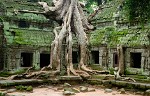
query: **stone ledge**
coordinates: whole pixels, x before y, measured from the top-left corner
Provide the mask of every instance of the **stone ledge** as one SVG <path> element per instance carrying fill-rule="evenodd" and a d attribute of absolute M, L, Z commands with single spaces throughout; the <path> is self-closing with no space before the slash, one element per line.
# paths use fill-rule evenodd
<path fill-rule="evenodd" d="M 83 79 L 79 76 L 61 76 L 60 75 L 59 80 L 67 80 L 65 81 L 72 80 L 81 80 Z"/>
<path fill-rule="evenodd" d="M 73 82 L 75 81 L 77 83 L 81 83 L 82 80 L 82 79 L 76 76 L 75 77 L 73 76 L 74 77 L 70 76 L 69 77 L 67 76 L 61 76 L 60 79 L 51 79 L 47 80 L 31 79 L 15 80 L 1 80 L 0 83 L 0 87 L 5 87 L 19 85 L 25 85 L 40 84 L 46 83 L 53 84 L 61 84 L 65 83 L 62 81 L 69 82 Z M 145 83 L 131 82 L 122 81 L 108 80 L 92 79 L 90 79 L 85 82 L 83 81 L 82 83 L 87 83 L 93 85 L 111 85 L 121 87 L 132 88 L 136 89 L 145 90 L 150 89 L 150 84 Z"/>
<path fill-rule="evenodd" d="M 101 84 L 106 85 L 110 85 L 108 84 L 115 86 L 121 87 L 132 88 L 143 90 L 145 90 L 150 89 L 150 84 L 145 83 L 131 82 L 121 81 L 113 80 L 109 81 L 111 80 L 102 80 L 96 79 L 92 80 L 94 79 L 89 79 L 88 82 L 89 84 L 96 85 Z"/>

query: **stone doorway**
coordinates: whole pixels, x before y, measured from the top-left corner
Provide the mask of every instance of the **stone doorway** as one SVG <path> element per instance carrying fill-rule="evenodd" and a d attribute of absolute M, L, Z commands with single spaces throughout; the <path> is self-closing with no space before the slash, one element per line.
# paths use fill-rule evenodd
<path fill-rule="evenodd" d="M 46 54 L 42 53 L 41 55 L 40 53 L 40 68 L 47 66 L 50 64 L 50 54 Z"/>
<path fill-rule="evenodd" d="M 95 64 L 99 64 L 99 51 L 91 51 L 92 57 L 92 63 Z"/>
<path fill-rule="evenodd" d="M 130 53 L 131 59 L 130 58 L 131 62 L 130 60 L 131 64 L 130 62 L 132 68 L 141 68 L 141 53 Z"/>
<path fill-rule="evenodd" d="M 113 55 L 113 67 L 118 67 L 119 65 L 118 59 L 118 55 L 119 54 L 115 53 Z"/>
<path fill-rule="evenodd" d="M 21 67 L 31 67 L 32 66 L 33 58 L 33 53 L 21 53 Z"/>
<path fill-rule="evenodd" d="M 77 51 L 73 51 L 72 54 L 72 60 L 73 64 L 79 63 L 79 52 Z"/>

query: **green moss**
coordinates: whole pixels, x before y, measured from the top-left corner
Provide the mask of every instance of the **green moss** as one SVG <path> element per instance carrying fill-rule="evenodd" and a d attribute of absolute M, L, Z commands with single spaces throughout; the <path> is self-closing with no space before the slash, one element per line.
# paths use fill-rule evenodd
<path fill-rule="evenodd" d="M 33 87 L 32 86 L 28 86 L 18 85 L 20 86 L 15 86 L 18 91 L 33 91 Z"/>
<path fill-rule="evenodd" d="M 128 84 L 126 88 L 129 89 L 133 89 L 135 87 L 131 84 Z"/>
<path fill-rule="evenodd" d="M 21 74 L 25 72 L 27 70 L 21 69 L 17 70 L 8 72 L 0 72 L 0 77 L 9 77 L 11 75 Z"/>
<path fill-rule="evenodd" d="M 26 86 L 18 85 L 20 86 L 16 86 L 16 89 L 20 91 L 23 91 L 27 89 L 27 86 Z"/>
<path fill-rule="evenodd" d="M 94 80 L 90 80 L 89 82 L 88 80 L 88 84 L 95 85 L 101 85 L 103 83 L 100 81 Z"/>
<path fill-rule="evenodd" d="M 6 94 L 2 92 L 0 92 L 0 96 L 6 96 Z"/>
<path fill-rule="evenodd" d="M 0 77 L 7 77 L 11 75 L 9 72 L 0 72 Z"/>
<path fill-rule="evenodd" d="M 28 44 L 28 45 L 33 43 L 31 42 L 26 41 L 26 40 L 24 37 L 23 39 L 24 31 L 20 30 L 16 30 L 18 29 L 14 30 L 15 33 L 14 44 Z"/>
<path fill-rule="evenodd" d="M 106 20 L 113 20 L 113 13 L 115 13 L 116 12 L 118 7 L 120 3 L 119 0 L 111 0 L 110 2 L 109 0 L 105 6 L 111 6 L 109 8 L 105 8 L 102 10 L 100 10 L 102 11 L 98 14 L 97 19 Z"/>
<path fill-rule="evenodd" d="M 109 68 L 109 73 L 112 75 L 114 75 L 114 70 L 115 72 L 114 68 Z"/>
<path fill-rule="evenodd" d="M 102 66 L 101 68 L 99 64 L 92 64 L 88 66 L 94 70 L 97 70 L 102 71 L 103 70 Z"/>
<path fill-rule="evenodd" d="M 148 33 L 147 33 L 150 29 L 143 29 L 145 30 L 141 29 L 120 29 L 118 30 L 113 27 L 105 27 L 107 28 L 99 29 L 91 33 L 90 42 L 90 43 L 92 46 L 107 45 L 110 47 L 116 47 L 117 45 L 118 44 L 126 46 L 134 47 L 137 46 L 148 45 L 150 44 L 148 36 Z"/>
<path fill-rule="evenodd" d="M 26 90 L 27 91 L 33 91 L 33 87 L 32 86 L 28 86 Z"/>
<path fill-rule="evenodd" d="M 44 46 L 50 46 L 51 43 L 53 39 L 53 35 L 52 32 L 45 30 L 39 30 L 25 29 L 12 29 L 15 35 L 14 38 L 13 44 L 27 45 L 31 45 Z"/>
<path fill-rule="evenodd" d="M 129 70 L 131 69 L 126 68 L 125 71 L 125 75 L 135 75 L 135 73 L 131 71 Z"/>
<path fill-rule="evenodd" d="M 105 30 L 97 30 L 91 34 L 90 39 L 90 44 L 94 46 L 97 46 L 103 42 L 101 41 L 105 38 L 104 37 Z"/>

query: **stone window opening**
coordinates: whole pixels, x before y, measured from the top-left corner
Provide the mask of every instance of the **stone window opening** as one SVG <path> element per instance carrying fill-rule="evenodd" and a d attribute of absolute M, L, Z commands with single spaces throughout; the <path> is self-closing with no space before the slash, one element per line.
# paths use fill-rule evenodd
<path fill-rule="evenodd" d="M 131 60 L 130 63 L 132 68 L 141 68 L 141 53 L 130 53 L 131 58 L 129 59 Z"/>
<path fill-rule="evenodd" d="M 24 20 L 20 20 L 18 24 L 18 27 L 23 28 L 29 28 L 30 26 L 29 22 L 28 22 Z"/>
<path fill-rule="evenodd" d="M 50 54 L 41 53 L 40 56 L 40 68 L 42 68 L 49 65 L 50 63 Z"/>
<path fill-rule="evenodd" d="M 75 51 L 73 51 L 72 54 L 72 60 L 73 64 L 79 63 L 79 52 Z"/>
<path fill-rule="evenodd" d="M 115 53 L 113 55 L 113 67 L 118 67 L 119 65 L 118 59 L 118 55 L 119 54 Z"/>
<path fill-rule="evenodd" d="M 95 64 L 99 64 L 99 51 L 91 51 L 92 57 L 92 63 Z"/>
<path fill-rule="evenodd" d="M 33 58 L 33 53 L 21 53 L 21 57 L 20 64 L 21 62 L 20 66 L 23 67 L 31 67 L 32 66 Z"/>
<path fill-rule="evenodd" d="M 28 2 L 37 2 L 42 0 L 28 0 Z"/>

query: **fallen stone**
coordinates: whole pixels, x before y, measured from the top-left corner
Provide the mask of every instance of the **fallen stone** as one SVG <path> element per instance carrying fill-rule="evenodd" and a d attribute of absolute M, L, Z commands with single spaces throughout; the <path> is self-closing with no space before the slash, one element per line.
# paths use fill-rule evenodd
<path fill-rule="evenodd" d="M 150 96 L 150 89 L 149 89 L 145 91 L 145 95 L 148 96 Z"/>
<path fill-rule="evenodd" d="M 88 87 L 80 86 L 80 92 L 88 92 Z"/>
<path fill-rule="evenodd" d="M 140 91 L 136 92 L 135 91 L 135 95 L 144 95 L 144 92 L 138 92 Z"/>
<path fill-rule="evenodd" d="M 33 91 L 33 87 L 32 86 L 28 86 L 26 90 L 27 91 Z"/>
<path fill-rule="evenodd" d="M 112 91 L 112 89 L 105 89 L 105 93 L 111 93 Z"/>
<path fill-rule="evenodd" d="M 116 95 L 116 93 L 112 93 L 112 95 Z"/>
<path fill-rule="evenodd" d="M 10 89 L 5 92 L 10 93 L 17 91 L 16 90 L 16 89 Z"/>
<path fill-rule="evenodd" d="M 66 87 L 70 87 L 72 86 L 68 83 L 64 83 L 64 85 L 62 86 Z"/>
<path fill-rule="evenodd" d="M 121 88 L 120 90 L 120 94 L 125 94 L 126 92 L 124 88 Z"/>
<path fill-rule="evenodd" d="M 76 88 L 72 88 L 72 91 L 76 93 L 80 93 L 80 90 Z"/>
<path fill-rule="evenodd" d="M 64 91 L 72 91 L 72 88 L 64 88 Z"/>
<path fill-rule="evenodd" d="M 5 89 L 0 89 L 0 93 L 2 91 L 5 91 Z"/>
<path fill-rule="evenodd" d="M 59 87 L 55 90 L 63 90 L 63 87 Z"/>
<path fill-rule="evenodd" d="M 69 91 L 63 91 L 63 94 L 66 95 L 75 95 L 75 92 Z"/>
<path fill-rule="evenodd" d="M 93 88 L 88 88 L 88 92 L 94 92 L 96 90 Z"/>

